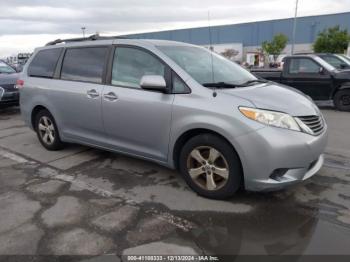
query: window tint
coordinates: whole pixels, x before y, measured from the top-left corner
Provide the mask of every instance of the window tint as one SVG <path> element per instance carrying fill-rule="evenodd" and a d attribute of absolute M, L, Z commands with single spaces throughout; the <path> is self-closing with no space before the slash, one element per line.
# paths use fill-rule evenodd
<path fill-rule="evenodd" d="M 164 76 L 165 72 L 165 66 L 157 58 L 150 54 L 146 52 L 139 49 L 123 47 L 118 47 L 115 52 L 113 65 L 112 78 L 112 85 L 140 88 L 140 82 L 141 78 L 145 75 L 159 75 Z"/>
<path fill-rule="evenodd" d="M 319 73 L 320 67 L 320 65 L 319 65 L 310 59 L 304 58 L 299 58 L 297 59 L 291 59 L 291 65 L 290 63 L 289 73 L 293 74 L 300 73 Z"/>
<path fill-rule="evenodd" d="M 190 90 L 184 82 L 174 73 L 173 76 L 173 93 L 178 94 L 190 93 Z"/>
<path fill-rule="evenodd" d="M 54 49 L 50 49 L 39 51 L 33 59 L 28 68 L 28 74 L 29 76 L 42 77 L 52 78 L 54 74 L 57 63 L 62 50 L 62 48 L 56 48 Z"/>
<path fill-rule="evenodd" d="M 107 47 L 90 47 L 86 48 L 76 48 L 68 49 L 65 55 L 62 67 L 61 75 L 61 79 L 70 80 L 89 82 L 98 83 L 102 83 L 102 78 L 107 52 Z"/>

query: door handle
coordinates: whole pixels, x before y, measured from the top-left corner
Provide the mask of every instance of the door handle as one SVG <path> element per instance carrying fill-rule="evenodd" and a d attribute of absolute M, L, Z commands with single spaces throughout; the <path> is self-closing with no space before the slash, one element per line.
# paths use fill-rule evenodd
<path fill-rule="evenodd" d="M 88 97 L 93 99 L 99 97 L 99 93 L 94 89 L 90 89 L 92 90 L 87 91 L 87 95 Z"/>
<path fill-rule="evenodd" d="M 110 92 L 104 95 L 105 100 L 112 101 L 114 101 L 118 99 L 118 97 L 114 92 Z"/>

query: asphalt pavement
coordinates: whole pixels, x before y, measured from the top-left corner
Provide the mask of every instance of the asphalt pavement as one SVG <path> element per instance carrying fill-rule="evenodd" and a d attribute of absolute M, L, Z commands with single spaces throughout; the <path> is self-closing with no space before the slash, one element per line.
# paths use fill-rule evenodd
<path fill-rule="evenodd" d="M 199 197 L 187 187 L 180 175 L 176 172 L 152 163 L 104 151 L 73 145 L 59 152 L 48 152 L 39 143 L 34 132 L 24 125 L 17 108 L 0 109 L 0 255 L 74 255 L 133 254 L 159 254 L 188 255 L 197 254 L 230 255 L 234 254 L 273 255 L 350 255 L 350 117 L 350 113 L 337 112 L 331 109 L 323 109 L 330 133 L 325 165 L 318 174 L 305 182 L 282 191 L 265 193 L 240 192 L 228 201 L 216 201 Z"/>

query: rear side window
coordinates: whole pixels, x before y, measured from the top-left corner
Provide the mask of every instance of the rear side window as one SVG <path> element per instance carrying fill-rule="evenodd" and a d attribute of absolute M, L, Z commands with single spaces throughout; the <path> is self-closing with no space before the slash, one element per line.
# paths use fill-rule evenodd
<path fill-rule="evenodd" d="M 88 82 L 97 83 L 102 83 L 102 79 L 107 53 L 108 47 L 88 47 L 86 48 L 77 48 L 67 49 L 63 62 L 61 74 L 61 79 L 68 80 Z"/>
<path fill-rule="evenodd" d="M 39 51 L 33 59 L 28 68 L 28 76 L 39 77 L 52 78 L 54 75 L 55 69 L 60 55 L 63 49 L 61 48 L 54 48 L 56 49 L 51 49 L 43 50 Z"/>

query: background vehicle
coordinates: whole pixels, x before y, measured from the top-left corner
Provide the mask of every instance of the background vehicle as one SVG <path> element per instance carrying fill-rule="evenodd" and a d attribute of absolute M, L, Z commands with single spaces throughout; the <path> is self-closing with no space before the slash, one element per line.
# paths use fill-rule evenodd
<path fill-rule="evenodd" d="M 260 77 L 269 80 L 287 85 L 301 91 L 315 100 L 333 100 L 337 109 L 343 111 L 350 111 L 350 70 L 338 70 L 327 62 L 316 55 L 312 54 L 308 55 L 297 55 L 285 57 L 284 62 L 283 70 L 255 69 L 251 70 L 251 72 Z"/>
<path fill-rule="evenodd" d="M 16 71 L 11 67 L 4 62 L 0 60 L 0 107 L 18 105 L 19 101 L 19 92 L 17 88 L 16 87 L 16 80 L 18 79 L 18 75 Z"/>
<path fill-rule="evenodd" d="M 350 58 L 347 57 L 347 56 L 340 54 L 330 54 L 324 53 L 326 54 L 315 54 L 339 70 L 350 69 Z"/>
<path fill-rule="evenodd" d="M 240 66 L 204 48 L 182 43 L 165 41 L 104 38 L 57 40 L 36 51 L 25 67 L 21 77 L 21 113 L 27 124 L 35 130 L 42 145 L 49 150 L 60 150 L 66 142 L 73 142 L 131 155 L 156 162 L 171 168 L 178 168 L 190 187 L 200 195 L 211 198 L 220 199 L 232 196 L 242 185 L 249 190 L 267 190 L 278 189 L 304 180 L 317 173 L 323 163 L 323 152 L 327 142 L 327 126 L 317 106 L 304 95 L 271 82 L 261 81 Z"/>

